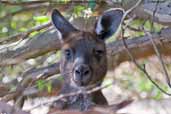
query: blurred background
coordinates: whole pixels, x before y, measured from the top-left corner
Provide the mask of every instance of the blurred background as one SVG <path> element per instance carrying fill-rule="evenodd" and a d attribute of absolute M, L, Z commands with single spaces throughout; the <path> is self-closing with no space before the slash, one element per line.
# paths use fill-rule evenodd
<path fill-rule="evenodd" d="M 121 7 L 126 10 L 139 1 L 137 0 L 130 0 L 126 1 L 122 0 L 97 0 L 99 1 L 91 0 L 39 0 L 1 0 L 0 3 L 0 72 L 0 99 L 7 101 L 11 104 L 17 104 L 18 107 L 23 106 L 23 109 L 29 111 L 34 114 L 41 108 L 42 112 L 46 112 L 48 110 L 48 106 L 40 105 L 43 98 L 45 101 L 47 97 L 56 95 L 59 90 L 52 80 L 62 81 L 61 75 L 59 73 L 58 64 L 57 64 L 60 59 L 60 52 L 57 48 L 59 45 L 55 48 L 48 48 L 46 52 L 39 53 L 30 51 L 26 54 L 22 49 L 29 45 L 35 41 L 35 45 L 39 45 L 36 39 L 37 37 L 41 41 L 40 44 L 47 41 L 43 38 L 39 37 L 48 31 L 52 31 L 53 27 L 51 23 L 51 17 L 50 17 L 52 9 L 57 9 L 61 11 L 63 15 L 77 27 L 83 30 L 92 28 L 95 20 L 104 11 L 112 7 Z M 145 103 L 156 101 L 161 101 L 153 103 L 157 106 L 166 99 L 170 99 L 170 97 L 159 90 L 135 64 L 129 58 L 118 63 L 107 72 L 103 85 L 113 82 L 114 84 L 102 90 L 108 100 L 109 104 L 114 104 L 128 99 L 132 99 L 135 101 L 141 101 Z M 127 27 L 124 30 L 123 36 L 128 39 L 141 38 L 146 35 L 146 31 L 154 33 L 160 33 L 162 29 L 169 28 L 171 21 L 166 21 L 169 25 L 159 20 L 152 21 L 154 20 L 147 14 L 141 14 L 145 16 L 140 19 L 140 15 L 129 14 L 122 25 Z M 161 61 L 155 54 L 153 54 L 147 57 L 143 57 L 139 59 L 135 58 L 140 66 L 146 65 L 146 70 L 153 80 L 164 90 L 168 92 L 171 92 L 167 84 Z M 20 86 L 28 88 L 29 93 L 24 93 L 28 96 L 24 96 L 25 102 L 20 102 L 20 95 L 16 97 L 14 94 L 12 98 L 8 96 L 13 92 L 18 91 Z M 171 75 L 171 58 L 168 56 L 162 56 L 162 60 L 163 60 L 169 76 Z M 149 6 L 145 9 L 149 11 L 154 11 L 154 8 L 149 7 L 150 5 L 155 7 L 154 1 L 144 0 L 138 8 Z M 121 27 L 116 34 L 111 39 L 106 42 L 108 44 L 121 40 Z M 165 8 L 165 5 L 171 4 L 171 2 L 162 0 L 158 4 Z M 157 111 L 153 105 L 151 109 L 155 110 L 157 114 L 169 114 L 168 110 L 163 112 Z M 26 84 L 24 78 L 34 76 L 36 77 L 31 80 L 25 80 L 30 82 Z M 171 11 L 166 9 L 164 13 L 170 13 Z M 142 105 L 142 110 L 147 110 L 143 107 L 147 104 Z M 158 16 L 162 11 L 156 12 Z M 45 46 L 49 47 L 50 43 Z M 39 50 L 43 50 L 42 46 Z M 112 62 L 114 64 L 117 59 Z M 51 36 L 46 35 L 46 38 Z M 146 51 L 141 51 L 146 54 Z M 169 106 L 166 102 L 166 107 Z M 16 103 L 18 100 L 19 104 Z M 39 106 L 35 108 L 38 104 Z M 137 10 L 141 10 L 137 8 Z M 129 113 L 133 114 L 133 112 Z"/>

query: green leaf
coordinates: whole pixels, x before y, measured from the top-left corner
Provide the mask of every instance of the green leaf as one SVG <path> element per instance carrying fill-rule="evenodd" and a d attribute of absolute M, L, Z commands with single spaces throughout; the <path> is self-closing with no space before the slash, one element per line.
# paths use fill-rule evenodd
<path fill-rule="evenodd" d="M 36 22 L 40 23 L 44 23 L 49 21 L 49 18 L 46 16 L 34 16 L 33 18 Z"/>
<path fill-rule="evenodd" d="M 11 28 L 16 29 L 17 25 L 16 21 L 12 21 L 11 24 Z"/>
<path fill-rule="evenodd" d="M 67 3 L 72 0 L 57 0 L 57 2 L 66 4 Z"/>
<path fill-rule="evenodd" d="M 23 27 L 19 29 L 20 32 L 24 32 L 27 31 L 27 28 L 23 28 Z"/>
<path fill-rule="evenodd" d="M 56 56 L 59 60 L 61 56 L 61 51 L 57 51 L 56 54 Z"/>
<path fill-rule="evenodd" d="M 48 93 L 51 93 L 52 91 L 52 83 L 50 81 L 46 83 L 46 85 Z"/>
<path fill-rule="evenodd" d="M 40 33 L 41 32 L 35 31 L 31 33 L 30 36 L 32 37 Z"/>
<path fill-rule="evenodd" d="M 157 92 L 155 96 L 153 96 L 154 99 L 159 100 L 162 98 L 162 94 L 159 89 L 158 91 L 157 89 Z"/>
<path fill-rule="evenodd" d="M 73 11 L 76 16 L 81 16 L 81 12 L 86 9 L 85 6 L 79 5 L 74 7 L 74 11 Z"/>
<path fill-rule="evenodd" d="M 138 88 L 139 86 L 140 91 L 143 92 L 143 91 L 148 92 L 152 90 L 153 89 L 153 85 L 149 80 L 143 79 L 139 82 Z"/>
<path fill-rule="evenodd" d="M 151 26 L 152 28 L 151 23 L 150 21 L 146 21 L 144 25 L 145 29 L 147 30 L 151 30 Z"/>
<path fill-rule="evenodd" d="M 45 81 L 43 80 L 38 80 L 36 83 L 39 90 L 43 90 L 45 87 Z"/>

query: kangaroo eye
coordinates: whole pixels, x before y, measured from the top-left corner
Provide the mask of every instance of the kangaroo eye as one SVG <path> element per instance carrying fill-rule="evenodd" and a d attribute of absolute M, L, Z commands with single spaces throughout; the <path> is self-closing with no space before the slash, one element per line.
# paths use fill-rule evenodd
<path fill-rule="evenodd" d="M 105 52 L 104 50 L 96 49 L 94 51 L 94 55 L 97 60 L 100 61 L 103 56 Z"/>
<path fill-rule="evenodd" d="M 72 58 L 72 50 L 70 49 L 66 49 L 65 51 L 64 49 L 64 54 L 66 59 L 69 60 Z"/>
<path fill-rule="evenodd" d="M 100 56 L 102 56 L 104 54 L 104 50 L 95 50 L 95 55 Z"/>

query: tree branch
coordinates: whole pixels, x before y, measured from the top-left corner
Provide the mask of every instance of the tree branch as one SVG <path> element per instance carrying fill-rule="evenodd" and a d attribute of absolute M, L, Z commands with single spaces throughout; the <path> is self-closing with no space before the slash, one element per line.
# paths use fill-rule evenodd
<path fill-rule="evenodd" d="M 0 113 L 3 114 L 30 114 L 28 112 L 22 111 L 18 109 L 15 109 L 15 107 L 9 105 L 2 101 L 0 101 Z"/>
<path fill-rule="evenodd" d="M 23 7 L 23 8 L 18 10 L 14 12 L 9 13 L 4 16 L 0 18 L 2 24 L 2 22 L 4 22 L 7 18 L 11 18 L 10 17 L 20 13 L 26 12 L 26 13 L 30 11 L 33 11 L 41 9 L 48 8 L 49 6 L 49 4 L 43 4 L 39 5 L 35 5 Z"/>
<path fill-rule="evenodd" d="M 0 66 L 5 65 L 16 64 L 21 62 L 30 58 L 36 57 L 42 55 L 51 51 L 53 51 L 60 48 L 59 38 L 58 40 L 57 36 L 57 33 L 53 30 L 49 31 L 45 31 L 47 32 L 40 34 L 35 37 L 27 39 L 25 39 L 16 43 L 15 43 L 8 45 L 1 45 L 0 48 Z"/>
<path fill-rule="evenodd" d="M 171 26 L 171 6 L 169 6 L 170 2 L 171 1 L 166 1 L 158 4 L 158 5 L 157 9 L 154 16 L 153 13 L 155 10 L 155 6 L 156 8 L 157 0 L 156 2 L 152 2 L 152 3 L 149 2 L 145 3 L 139 7 L 134 11 L 132 12 L 139 18 L 141 18 L 146 20 L 150 20 L 164 25 Z"/>
<path fill-rule="evenodd" d="M 51 110 L 47 113 L 50 114 L 117 114 L 116 112 L 121 109 L 125 107 L 130 105 L 131 103 L 132 105 L 132 100 L 125 100 L 119 103 L 108 106 L 102 106 L 96 105 L 92 107 L 88 110 L 83 112 L 76 110 L 65 110 L 53 109 L 49 109 Z"/>
<path fill-rule="evenodd" d="M 26 95 L 33 96 L 31 95 L 37 96 L 35 95 L 40 96 L 46 95 L 48 94 L 47 92 L 49 91 L 42 91 L 37 89 L 39 88 L 35 87 L 33 87 L 31 86 L 33 85 L 30 85 L 30 83 L 35 84 L 35 80 L 36 81 L 39 79 L 47 79 L 48 77 L 59 73 L 59 62 L 56 63 L 45 67 L 39 68 L 31 69 L 27 71 L 22 74 L 23 79 L 17 86 L 17 87 L 16 91 L 12 92 L 8 92 L 11 90 L 7 88 L 9 88 L 11 84 L 9 82 L 7 87 L 7 83 L 5 87 L 5 84 L 1 84 L 0 87 L 1 90 L 5 90 L 7 91 L 3 91 L 6 93 L 1 93 L 0 95 L 3 96 L 3 100 L 8 101 L 17 97 L 21 95 L 28 96 Z M 63 82 L 58 81 L 54 80 L 54 83 L 52 80 L 52 89 L 57 91 L 57 88 L 59 91 L 59 89 L 62 85 Z M 28 88 L 28 86 L 30 86 L 31 87 Z M 54 93 L 56 92 L 51 92 Z"/>
<path fill-rule="evenodd" d="M 13 44 L 13 45 L 5 45 L 0 46 L 0 66 L 15 64 L 19 63 L 28 59 L 42 55 L 51 51 L 59 50 L 60 48 L 60 42 L 57 36 L 57 32 L 54 30 L 49 30 L 51 31 L 47 31 L 44 33 L 40 34 L 35 37 L 29 39 L 25 39 L 17 45 Z M 149 35 L 145 35 L 145 36 L 126 40 L 126 42 L 131 51 L 136 59 L 143 58 L 154 55 L 155 53 L 153 49 L 153 47 L 150 41 Z M 125 54 L 125 49 L 123 44 L 122 41 L 116 41 L 107 45 L 110 65 L 108 66 L 111 66 L 111 63 L 116 64 L 112 67 L 116 66 L 122 62 L 131 60 L 130 59 L 126 52 Z M 153 33 L 153 38 L 160 50 L 162 54 L 166 55 L 170 55 L 171 53 L 170 40 L 171 42 L 171 29 L 169 28 L 165 28 L 167 29 L 163 29 L 160 33 Z M 1 48 L 4 47 L 6 48 Z"/>
<path fill-rule="evenodd" d="M 137 16 L 135 17 L 139 19 L 150 20 L 160 24 L 168 26 L 171 26 L 171 10 L 170 1 L 166 0 L 165 1 L 161 1 L 158 5 L 158 7 L 155 15 L 153 18 L 153 12 L 154 12 L 157 1 L 157 0 L 156 1 L 152 0 L 143 0 L 143 1 L 140 6 L 134 9 L 130 14 L 130 16 Z M 100 15 L 104 10 L 109 9 L 109 7 L 113 8 L 117 8 L 119 7 L 124 9 L 127 10 L 129 9 L 136 4 L 138 0 L 122 0 L 122 2 L 118 2 L 117 4 L 114 2 L 107 2 L 107 0 L 106 1 L 107 5 L 105 7 L 104 4 L 98 4 L 101 5 L 97 7 L 96 10 Z"/>
<path fill-rule="evenodd" d="M 162 54 L 166 56 L 167 56 L 171 55 L 171 49 L 170 45 L 171 41 L 171 30 L 170 28 L 166 28 L 166 29 L 161 30 L 161 32 L 157 33 L 153 33 L 151 36 L 147 35 L 140 37 L 129 39 L 125 40 L 126 43 L 128 47 L 135 59 L 140 59 L 147 58 L 147 57 L 155 55 L 155 50 L 154 52 L 153 46 L 150 41 L 150 40 L 149 36 L 150 38 L 152 35 L 152 39 L 156 42 L 157 47 L 158 46 L 161 53 Z M 130 57 L 129 56 L 126 51 L 125 47 L 121 39 L 120 41 L 118 41 L 108 44 L 109 66 L 109 68 L 114 68 L 120 64 L 121 63 L 125 61 L 131 61 Z M 111 56 L 113 57 L 110 57 Z"/>
<path fill-rule="evenodd" d="M 5 38 L 1 40 L 0 39 L 0 44 L 8 43 L 18 41 L 16 40 L 25 39 L 27 36 L 28 38 L 28 35 L 35 31 L 39 31 L 50 26 L 51 26 L 51 22 L 50 22 L 40 25 L 34 27 L 30 29 L 25 32 L 19 33 L 11 36 L 7 38 Z"/>
<path fill-rule="evenodd" d="M 6 0 L 2 0 L 0 1 L 2 4 L 11 5 L 20 5 L 24 6 L 28 5 L 32 5 L 45 3 L 49 3 L 51 1 L 47 0 L 33 1 L 19 2 Z"/>

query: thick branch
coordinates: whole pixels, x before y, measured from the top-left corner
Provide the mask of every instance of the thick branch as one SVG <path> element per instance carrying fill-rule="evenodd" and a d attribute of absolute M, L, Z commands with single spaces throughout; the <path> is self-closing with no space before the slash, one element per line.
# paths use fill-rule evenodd
<path fill-rule="evenodd" d="M 16 109 L 12 106 L 9 105 L 2 101 L 0 101 L 0 113 L 3 114 L 30 114 L 28 112 L 22 111 L 18 109 Z"/>
<path fill-rule="evenodd" d="M 155 0 L 142 0 L 143 2 L 129 14 L 132 16 L 135 16 L 140 19 L 149 20 L 156 22 L 163 25 L 171 26 L 171 1 L 167 0 L 164 1 L 164 0 L 161 1 L 159 0 L 159 2 L 156 13 L 155 14 L 153 18 L 153 13 L 155 9 L 157 1 L 157 0 L 153 1 Z M 122 8 L 126 10 L 130 9 L 131 7 L 135 5 L 138 0 L 122 0 L 122 2 L 117 2 L 119 3 L 113 2 L 107 2 L 107 0 L 106 1 L 107 5 L 106 6 L 103 4 L 99 4 L 99 5 L 96 10 L 100 13 L 99 14 L 103 12 L 105 10 L 110 8 L 108 7 L 114 8 L 118 8 L 118 7 Z"/>
<path fill-rule="evenodd" d="M 155 12 L 156 3 L 154 2 L 150 2 L 152 3 L 148 2 L 143 4 L 134 11 L 131 13 L 136 14 L 137 17 L 140 18 L 147 20 L 150 20 L 164 25 L 171 26 L 171 8 L 170 3 L 171 3 L 170 1 L 166 1 L 164 2 L 159 3 L 157 9 L 155 13 L 155 15 L 153 15 L 154 10 Z"/>
<path fill-rule="evenodd" d="M 56 30 L 50 28 L 49 30 L 45 32 L 31 38 L 28 38 L 18 42 L 19 43 L 13 43 L 9 45 L 10 44 L 2 45 L 0 47 L 0 66 L 7 65 L 16 64 L 26 60 L 30 58 L 36 57 L 42 55 L 51 51 L 58 50 L 60 47 L 60 42 L 58 38 Z M 96 22 L 94 17 L 90 19 L 89 19 L 88 23 L 85 23 L 85 21 L 83 21 L 83 18 L 79 18 L 74 20 L 75 21 L 71 22 L 79 28 L 82 28 L 84 31 L 88 25 L 88 29 L 91 24 L 92 27 L 92 23 Z"/>
<path fill-rule="evenodd" d="M 16 64 L 21 62 L 30 58 L 36 57 L 46 53 L 50 51 L 58 50 L 60 47 L 60 42 L 57 36 L 57 32 L 55 30 L 51 30 L 32 38 L 23 40 L 23 41 L 16 45 L 10 46 L 6 46 L 2 45 L 3 49 L 0 47 L 1 48 L 0 55 L 0 66 L 7 65 Z M 154 55 L 155 54 L 153 48 L 152 44 L 150 42 L 149 36 L 144 36 L 142 37 L 134 38 L 126 40 L 127 43 L 129 48 L 131 48 L 131 50 L 136 59 L 142 58 Z M 114 55 L 111 57 L 109 57 L 109 63 L 113 63 L 117 65 L 121 63 L 122 62 L 130 60 L 124 48 L 125 48 L 122 42 L 123 41 L 116 41 L 108 45 L 108 54 L 109 56 Z M 154 40 L 159 47 L 162 54 L 167 55 L 171 54 L 171 49 L 170 45 L 171 37 L 171 29 L 167 28 L 168 29 L 164 29 L 159 33 L 155 33 L 152 35 Z"/>
<path fill-rule="evenodd" d="M 48 31 L 44 33 L 40 34 L 35 37 L 23 40 L 18 42 L 19 43 L 14 43 L 10 45 L 4 45 L 0 46 L 0 66 L 5 65 L 16 64 L 21 62 L 27 59 L 34 57 L 36 57 L 49 52 L 60 48 L 59 38 L 58 40 L 57 35 L 57 34 L 53 29 L 52 31 Z"/>
<path fill-rule="evenodd" d="M 55 30 L 51 30 L 50 32 L 48 31 L 44 33 L 32 38 L 26 39 L 18 43 L 14 43 L 9 45 L 1 45 L 0 48 L 0 66 L 5 65 L 17 64 L 30 58 L 39 56 L 46 53 L 50 51 L 57 50 L 60 48 L 60 44 L 58 39 L 57 36 L 56 32 L 53 31 Z M 144 6 L 142 5 L 136 9 L 132 12 L 140 16 L 140 18 L 146 19 L 150 17 L 149 16 L 145 15 L 145 9 L 141 8 Z M 137 2 L 135 1 L 133 2 L 123 3 L 123 8 L 124 6 L 126 10 L 127 9 L 135 3 Z M 78 28 L 81 28 L 86 27 L 86 26 L 87 25 L 78 23 L 78 22 L 78 20 L 76 20 L 72 23 L 79 25 Z M 163 15 L 158 15 L 162 13 L 159 12 L 161 11 L 155 13 L 161 18 L 166 19 L 165 16 L 166 17 L 170 18 L 164 13 L 161 14 Z M 166 4 L 170 2 L 165 2 L 163 3 L 159 3 L 161 4 L 159 5 L 164 4 L 163 7 L 164 9 L 164 6 L 168 6 Z M 171 19 L 164 22 L 164 23 L 169 25 Z M 152 5 L 152 3 L 146 8 L 155 6 L 155 4 Z M 167 12 L 168 14 L 171 10 L 168 9 L 171 7 L 168 7 L 166 8 L 168 12 Z M 170 32 L 166 33 L 166 37 L 170 36 Z M 115 48 L 115 45 L 121 44 L 119 43 L 113 43 L 115 44 L 113 48 Z M 146 4 L 144 2 L 144 5 L 148 5 L 150 3 Z M 153 7 L 152 9 L 148 9 L 152 11 Z M 136 43 L 135 46 L 137 49 Z M 167 46 L 163 47 L 166 48 L 167 48 Z M 147 48 L 152 48 L 153 47 L 149 47 Z M 160 18 L 160 23 L 161 21 L 161 19 Z M 113 51 L 116 52 L 117 50 Z M 93 18 L 92 21 L 94 21 Z M 136 38 L 135 41 L 137 40 Z M 120 47 L 123 48 L 125 47 Z M 114 7 L 113 5 L 112 7 Z M 83 28 L 85 29 L 87 28 Z M 120 40 L 119 42 L 121 42 Z M 130 45 L 132 45 L 131 43 Z M 150 50 L 152 49 L 148 49 Z M 163 23 L 163 20 L 162 21 Z"/>
<path fill-rule="evenodd" d="M 56 63 L 45 67 L 39 68 L 31 69 L 27 71 L 22 74 L 23 79 L 17 86 L 17 87 L 16 91 L 11 93 L 9 92 L 10 90 L 9 88 L 11 84 L 9 83 L 7 87 L 7 84 L 1 84 L 0 87 L 1 90 L 4 90 L 4 92 L 0 94 L 0 96 L 6 96 L 2 99 L 7 101 L 15 98 L 22 95 L 27 96 L 40 96 L 53 94 L 57 93 L 60 89 L 62 85 L 62 80 L 59 81 L 58 79 L 56 80 L 52 80 L 52 89 L 53 91 L 48 93 L 48 91 L 46 90 L 40 90 L 36 87 L 38 86 L 30 87 L 27 86 L 31 86 L 30 83 L 32 83 L 32 86 L 34 85 L 37 80 L 42 79 L 47 79 L 48 77 L 59 73 L 59 62 Z"/>
<path fill-rule="evenodd" d="M 126 40 L 128 47 L 133 55 L 135 59 L 140 59 L 155 55 L 155 50 L 154 52 L 153 46 L 150 41 L 150 37 L 149 35 L 145 35 L 145 36 L 134 38 Z M 124 45 L 121 39 L 120 41 L 118 41 L 108 44 L 108 51 L 109 59 L 108 59 L 110 64 L 109 65 L 110 67 L 108 68 L 114 68 L 120 64 L 121 63 L 125 61 L 130 61 L 129 55 L 127 53 Z M 167 56 L 171 55 L 171 29 L 169 28 L 165 29 L 164 29 L 159 33 L 154 33 L 153 32 L 152 37 L 156 44 L 159 48 L 160 53 L 163 55 Z M 111 56 L 113 57 L 110 57 Z"/>
<path fill-rule="evenodd" d="M 30 81 L 34 84 L 36 83 L 33 83 L 39 79 L 47 79 L 48 77 L 59 73 L 59 65 L 60 63 L 58 62 L 56 63 L 45 67 L 34 69 L 32 69 L 24 73 L 23 74 L 23 78 L 22 82 L 20 86 L 27 87 L 28 87 Z M 43 91 L 38 89 L 37 87 L 33 87 L 27 88 L 27 89 L 23 91 L 23 95 L 26 96 L 43 96 L 47 95 L 47 96 L 51 94 L 57 95 L 56 92 L 57 94 L 62 86 L 63 82 L 63 81 L 56 78 L 53 80 L 52 81 L 52 92 L 49 92 L 48 94 L 48 90 L 43 90 Z"/>

